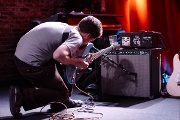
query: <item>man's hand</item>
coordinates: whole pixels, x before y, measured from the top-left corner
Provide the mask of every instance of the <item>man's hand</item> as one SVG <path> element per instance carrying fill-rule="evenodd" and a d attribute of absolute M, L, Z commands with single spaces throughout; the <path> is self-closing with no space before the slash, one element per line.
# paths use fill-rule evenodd
<path fill-rule="evenodd" d="M 85 62 L 86 60 L 89 64 L 93 62 L 95 58 L 94 57 L 94 53 L 89 53 L 89 55 L 85 58 Z"/>
<path fill-rule="evenodd" d="M 81 70 L 84 69 L 88 68 L 89 64 L 89 63 L 82 58 L 75 58 L 79 60 L 75 63 L 77 64 L 74 64 L 77 68 Z"/>

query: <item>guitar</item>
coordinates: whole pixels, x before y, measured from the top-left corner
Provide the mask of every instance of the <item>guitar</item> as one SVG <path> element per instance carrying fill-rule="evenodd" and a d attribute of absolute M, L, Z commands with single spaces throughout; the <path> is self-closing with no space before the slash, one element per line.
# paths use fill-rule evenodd
<path fill-rule="evenodd" d="M 171 95 L 176 97 L 180 97 L 180 66 L 179 55 L 177 54 L 175 54 L 173 60 L 173 72 L 170 77 L 170 78 L 167 83 L 166 88 L 167 88 L 167 92 Z"/>
<path fill-rule="evenodd" d="M 82 70 L 78 69 L 73 65 L 67 65 L 66 68 L 64 75 L 65 73 L 65 79 L 67 83 L 71 84 L 75 84 L 81 76 L 82 74 L 91 72 L 92 70 L 89 68 Z M 95 60 L 96 59 L 102 55 L 116 48 L 116 49 L 120 47 L 120 45 L 118 44 L 111 45 L 111 46 L 104 49 L 102 49 L 99 51 L 95 53 L 90 57 L 89 58 L 89 53 L 90 49 L 94 46 L 92 45 L 94 44 L 90 43 L 86 46 L 86 48 L 83 53 L 82 56 L 86 62 L 89 62 L 91 58 L 92 59 Z"/>

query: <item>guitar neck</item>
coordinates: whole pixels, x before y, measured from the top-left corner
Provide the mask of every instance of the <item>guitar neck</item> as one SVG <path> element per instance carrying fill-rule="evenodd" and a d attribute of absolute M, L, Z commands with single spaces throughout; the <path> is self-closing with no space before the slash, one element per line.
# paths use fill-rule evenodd
<path fill-rule="evenodd" d="M 112 50 L 113 49 L 113 45 L 111 45 L 111 46 L 101 50 L 93 54 L 92 58 L 94 59 L 94 60 L 98 58 L 102 55 Z M 87 57 L 86 59 L 88 61 L 89 61 Z"/>

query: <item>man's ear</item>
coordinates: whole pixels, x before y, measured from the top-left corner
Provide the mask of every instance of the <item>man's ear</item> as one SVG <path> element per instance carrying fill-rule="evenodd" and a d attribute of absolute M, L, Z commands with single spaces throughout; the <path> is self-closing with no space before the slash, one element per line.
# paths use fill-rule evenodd
<path fill-rule="evenodd" d="M 83 32 L 80 33 L 81 35 L 84 39 L 88 39 L 92 36 L 91 35 L 90 33 L 81 33 Z"/>
<path fill-rule="evenodd" d="M 91 38 L 91 34 L 89 33 L 87 33 L 87 38 Z"/>
<path fill-rule="evenodd" d="M 89 39 L 91 36 L 92 35 L 88 33 L 84 33 L 84 37 L 85 39 Z"/>

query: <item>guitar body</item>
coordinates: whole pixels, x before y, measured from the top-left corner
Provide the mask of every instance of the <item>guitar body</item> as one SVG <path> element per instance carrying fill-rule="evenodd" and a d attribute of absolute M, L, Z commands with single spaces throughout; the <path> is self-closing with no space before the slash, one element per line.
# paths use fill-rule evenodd
<path fill-rule="evenodd" d="M 76 80 L 75 81 L 76 77 L 76 71 L 77 73 L 76 68 L 74 65 L 67 65 L 66 68 L 66 70 L 64 74 L 65 74 L 64 77 L 65 75 L 65 79 L 67 83 L 71 84 L 75 84 Z"/>
<path fill-rule="evenodd" d="M 176 53 L 173 59 L 173 73 L 171 75 L 169 80 L 168 80 L 166 88 L 167 88 L 167 92 L 171 95 L 176 97 L 180 97 L 180 66 L 179 55 L 177 54 Z"/>
<path fill-rule="evenodd" d="M 79 79 L 82 74 L 79 70 L 76 70 L 76 67 L 73 65 L 67 65 L 66 68 L 66 70 L 64 74 L 66 82 L 70 84 L 74 84 L 78 81 L 76 80 Z M 82 59 L 83 58 L 89 55 L 89 53 L 90 49 L 94 46 L 93 45 L 92 43 L 88 43 L 88 44 L 85 49 L 82 55 Z M 88 69 L 87 70 L 88 72 Z"/>

